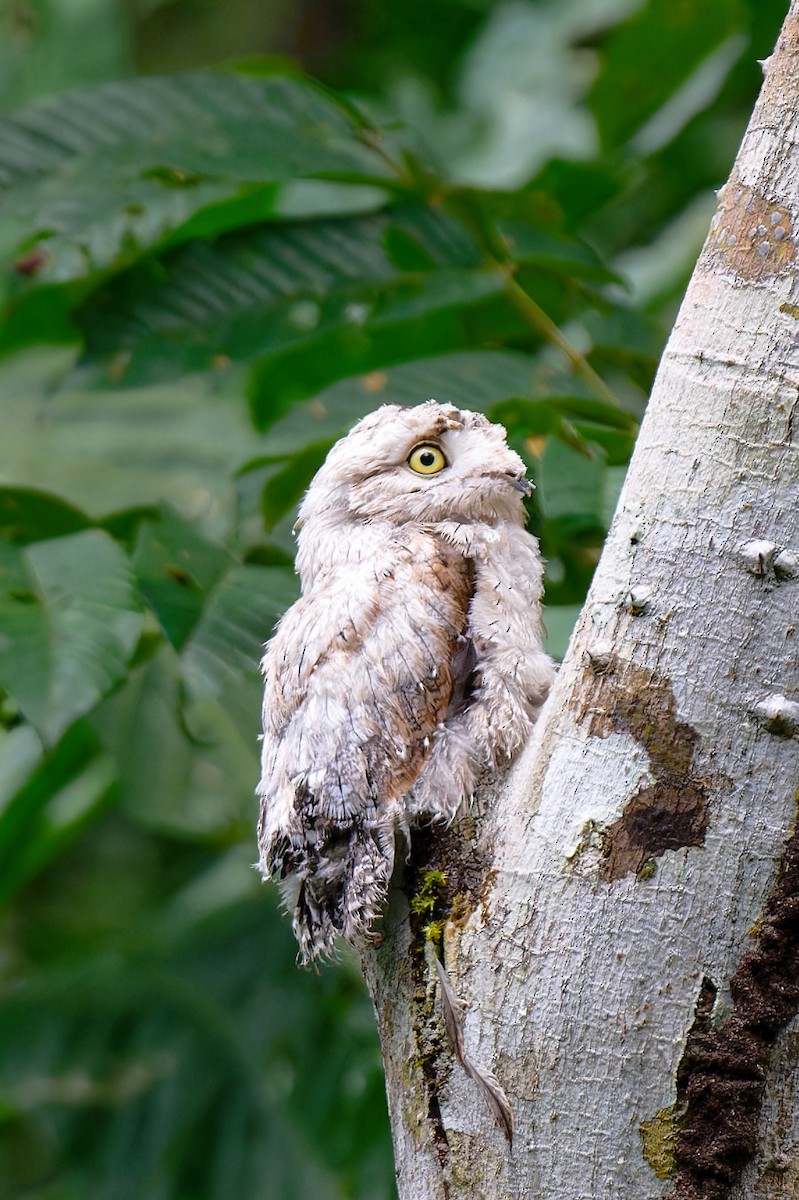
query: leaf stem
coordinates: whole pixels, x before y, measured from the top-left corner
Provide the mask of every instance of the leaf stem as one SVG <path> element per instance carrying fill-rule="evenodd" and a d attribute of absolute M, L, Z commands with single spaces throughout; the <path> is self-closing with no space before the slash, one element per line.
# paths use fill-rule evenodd
<path fill-rule="evenodd" d="M 576 372 L 582 376 L 606 401 L 616 407 L 621 407 L 617 397 L 586 359 L 569 340 L 555 323 L 530 295 L 521 286 L 513 275 L 513 269 L 508 263 L 496 262 L 497 269 L 504 275 L 506 295 L 517 311 L 532 329 L 561 351 Z"/>
<path fill-rule="evenodd" d="M 527 325 L 562 353 L 576 373 L 583 377 L 595 392 L 616 409 L 622 407 L 618 398 L 581 353 L 569 340 L 557 325 L 519 283 L 515 277 L 516 266 L 507 256 L 507 246 L 496 228 L 480 204 L 475 193 L 462 189 L 453 191 L 447 196 L 450 209 L 466 223 L 480 242 L 491 267 L 501 273 L 505 280 L 505 294 Z"/>

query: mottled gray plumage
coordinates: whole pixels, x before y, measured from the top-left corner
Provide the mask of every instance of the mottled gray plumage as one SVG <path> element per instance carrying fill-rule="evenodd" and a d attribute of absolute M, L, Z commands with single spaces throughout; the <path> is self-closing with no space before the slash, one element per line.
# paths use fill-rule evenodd
<path fill-rule="evenodd" d="M 504 429 L 478 414 L 431 402 L 415 407 L 384 406 L 360 421 L 331 451 L 309 488 L 300 509 L 297 563 L 303 594 L 282 618 L 264 655 L 264 722 L 259 839 L 262 872 L 295 880 L 294 927 L 304 962 L 330 952 L 337 933 L 352 941 L 367 933 L 380 912 L 394 864 L 395 839 L 421 820 L 452 817 L 482 771 L 509 761 L 525 742 L 553 678 L 553 665 L 542 649 L 540 604 L 542 565 L 536 540 L 524 530 L 523 496 L 529 489 L 522 460 L 507 446 Z"/>

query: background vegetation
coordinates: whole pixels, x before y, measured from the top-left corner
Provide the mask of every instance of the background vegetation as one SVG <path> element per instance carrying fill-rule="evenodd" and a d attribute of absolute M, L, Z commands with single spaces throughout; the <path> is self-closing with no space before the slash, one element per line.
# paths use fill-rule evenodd
<path fill-rule="evenodd" d="M 784 0 L 413 0 L 391 5 L 375 0 L 0 0 L 0 782 L 0 1200 L 281 1200 L 392 1196 L 393 1182 L 381 1073 L 370 1011 L 352 963 L 301 973 L 274 893 L 253 870 L 260 646 L 295 591 L 290 533 L 293 507 L 332 440 L 380 401 L 451 400 L 503 420 L 538 484 L 530 515 L 548 558 L 548 623 L 554 652 L 562 650 L 601 546 L 662 345 L 750 110 L 785 7 Z"/>

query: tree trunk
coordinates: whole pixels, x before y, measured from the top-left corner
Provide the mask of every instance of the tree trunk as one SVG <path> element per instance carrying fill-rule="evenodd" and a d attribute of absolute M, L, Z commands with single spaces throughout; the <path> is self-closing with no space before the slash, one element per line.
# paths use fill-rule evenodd
<path fill-rule="evenodd" d="M 404 887 L 393 894 L 383 945 L 363 957 L 382 1037 L 401 1200 L 705 1198 L 739 1200 L 799 1194 L 799 916 L 799 670 L 799 455 L 799 301 L 794 233 L 799 207 L 799 3 L 793 3 L 765 75 L 764 87 L 667 347 L 612 529 L 569 651 L 532 743 L 504 782 L 489 788 L 456 829 L 418 835 Z M 432 948 L 438 942 L 466 1011 L 465 1040 L 468 1053 L 495 1073 L 513 1108 L 517 1128 L 510 1148 L 480 1092 L 453 1056 L 444 1032 Z"/>

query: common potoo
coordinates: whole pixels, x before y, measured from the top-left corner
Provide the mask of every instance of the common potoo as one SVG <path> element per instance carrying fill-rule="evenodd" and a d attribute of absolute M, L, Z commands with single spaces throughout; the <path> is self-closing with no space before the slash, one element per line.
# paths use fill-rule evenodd
<path fill-rule="evenodd" d="M 369 933 L 386 897 L 398 835 L 407 843 L 414 825 L 430 819 L 449 820 L 470 796 L 478 774 L 508 762 L 524 744 L 552 682 L 554 667 L 542 647 L 541 611 L 542 563 L 535 538 L 526 532 L 523 499 L 531 490 L 522 460 L 507 444 L 505 430 L 481 415 L 432 401 L 415 407 L 384 406 L 358 422 L 332 449 L 307 491 L 299 512 L 297 566 L 303 594 L 281 619 L 262 661 L 265 686 L 259 846 L 263 873 L 294 880 L 294 928 L 304 962 L 330 952 L 337 933 L 352 941 Z"/>

